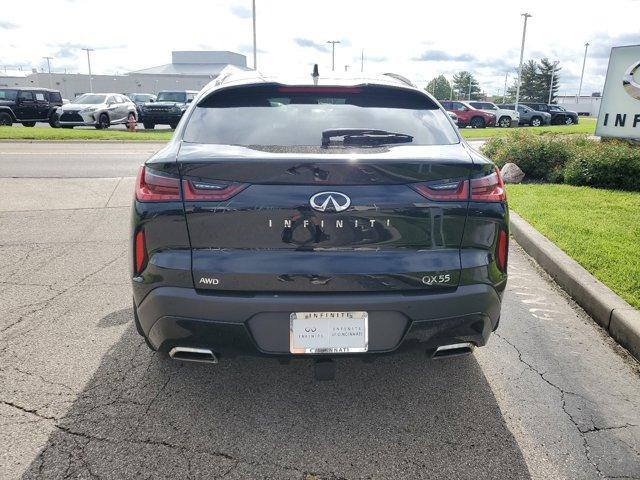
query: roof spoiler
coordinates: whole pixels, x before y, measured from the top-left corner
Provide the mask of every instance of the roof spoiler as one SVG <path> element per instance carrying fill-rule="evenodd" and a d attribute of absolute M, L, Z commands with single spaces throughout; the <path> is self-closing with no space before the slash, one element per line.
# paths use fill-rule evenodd
<path fill-rule="evenodd" d="M 393 78 L 407 85 L 412 87 L 417 88 L 409 79 L 399 74 L 389 72 L 387 73 L 383 73 L 383 75 Z"/>

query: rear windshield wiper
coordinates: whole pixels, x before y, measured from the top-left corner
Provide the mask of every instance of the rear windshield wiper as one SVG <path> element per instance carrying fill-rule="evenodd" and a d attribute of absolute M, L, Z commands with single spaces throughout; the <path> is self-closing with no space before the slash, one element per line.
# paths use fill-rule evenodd
<path fill-rule="evenodd" d="M 390 132 L 383 130 L 355 128 L 344 128 L 342 129 L 330 129 L 322 132 L 322 147 L 326 148 L 330 146 L 332 139 L 337 137 L 341 137 L 343 146 L 375 146 L 389 144 L 411 143 L 413 140 L 413 136 L 405 134 Z"/>

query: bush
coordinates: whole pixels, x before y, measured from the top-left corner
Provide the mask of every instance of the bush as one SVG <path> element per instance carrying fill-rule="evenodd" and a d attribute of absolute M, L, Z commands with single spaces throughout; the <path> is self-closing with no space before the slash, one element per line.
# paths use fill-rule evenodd
<path fill-rule="evenodd" d="M 572 146 L 570 141 L 555 135 L 533 135 L 524 131 L 515 131 L 503 137 L 496 137 L 489 140 L 482 148 L 482 153 L 491 158 L 494 163 L 501 168 L 505 164 L 511 162 L 516 163 L 525 174 L 527 179 L 545 180 L 555 182 L 562 181 L 562 169 L 571 156 Z"/>
<path fill-rule="evenodd" d="M 640 147 L 623 141 L 615 140 L 605 141 L 588 141 L 577 144 L 573 147 L 572 157 L 565 167 L 564 172 L 564 179 L 567 184 L 635 191 L 640 191 Z"/>

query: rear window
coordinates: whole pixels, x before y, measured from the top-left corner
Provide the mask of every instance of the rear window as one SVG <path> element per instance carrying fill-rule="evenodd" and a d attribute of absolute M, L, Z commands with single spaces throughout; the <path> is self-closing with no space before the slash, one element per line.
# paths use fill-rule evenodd
<path fill-rule="evenodd" d="M 290 87 L 270 85 L 222 90 L 214 93 L 200 101 L 189 118 L 183 138 L 186 142 L 251 146 L 320 146 L 324 131 L 339 129 L 375 129 L 412 136 L 411 145 L 455 144 L 459 142 L 455 130 L 446 114 L 439 109 L 436 103 L 423 94 L 409 90 L 381 87 Z"/>

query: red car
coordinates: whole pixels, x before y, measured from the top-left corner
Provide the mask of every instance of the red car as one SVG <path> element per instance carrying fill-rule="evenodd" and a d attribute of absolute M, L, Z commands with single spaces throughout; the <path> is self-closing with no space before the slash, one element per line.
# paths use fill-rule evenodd
<path fill-rule="evenodd" d="M 463 127 L 470 126 L 476 128 L 484 128 L 488 126 L 495 126 L 496 119 L 495 115 L 483 111 L 475 108 L 468 103 L 463 101 L 450 101 L 444 100 L 440 102 L 445 110 L 455 113 L 458 118 L 458 126 Z"/>

